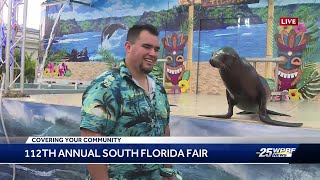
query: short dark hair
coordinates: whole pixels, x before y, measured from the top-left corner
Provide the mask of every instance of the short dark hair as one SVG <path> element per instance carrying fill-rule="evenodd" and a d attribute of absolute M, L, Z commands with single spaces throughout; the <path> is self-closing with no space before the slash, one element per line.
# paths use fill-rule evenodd
<path fill-rule="evenodd" d="M 135 42 L 139 36 L 142 31 L 145 30 L 152 34 L 153 35 L 158 36 L 159 34 L 159 33 L 156 27 L 150 24 L 136 24 L 138 25 L 134 25 L 128 30 L 127 39 L 125 39 L 131 43 L 135 43 Z"/>

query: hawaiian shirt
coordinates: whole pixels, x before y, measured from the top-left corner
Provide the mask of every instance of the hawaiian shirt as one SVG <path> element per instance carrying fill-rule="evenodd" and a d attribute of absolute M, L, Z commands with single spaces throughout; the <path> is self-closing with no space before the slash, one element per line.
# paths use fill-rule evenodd
<path fill-rule="evenodd" d="M 156 79 L 151 73 L 148 76 L 149 81 L 153 82 L 150 86 L 150 96 L 140 87 L 132 77 L 127 67 L 123 63 L 119 68 L 115 68 L 105 72 L 92 82 L 85 91 L 82 98 L 81 121 L 80 128 L 84 128 L 108 136 L 164 136 L 166 127 L 169 123 L 170 108 L 166 92 L 161 82 Z M 160 165 L 148 164 L 139 165 L 135 164 L 111 164 L 109 167 L 109 175 L 124 174 L 132 172 L 141 172 L 159 169 Z"/>

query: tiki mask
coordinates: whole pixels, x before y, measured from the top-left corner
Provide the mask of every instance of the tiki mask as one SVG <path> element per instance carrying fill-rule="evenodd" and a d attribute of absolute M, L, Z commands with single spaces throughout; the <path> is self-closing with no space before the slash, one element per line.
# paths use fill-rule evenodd
<path fill-rule="evenodd" d="M 310 41 L 310 36 L 304 33 L 304 31 L 300 31 L 296 29 L 291 29 L 290 31 L 283 29 L 280 33 L 275 35 L 275 39 L 277 44 L 278 50 L 278 57 L 283 57 L 287 60 L 283 63 L 279 63 L 278 76 L 278 82 L 279 86 L 278 90 L 282 91 L 285 90 L 294 89 L 299 81 L 302 74 L 300 67 L 303 63 L 302 56 L 302 52 L 306 45 Z"/>
<path fill-rule="evenodd" d="M 165 53 L 165 57 L 167 60 L 166 66 L 165 70 L 166 70 L 165 74 L 167 79 L 171 82 L 173 86 L 178 86 L 179 81 L 182 79 L 183 74 L 185 70 L 184 63 L 183 65 L 184 59 L 183 54 L 185 45 L 187 41 L 187 37 L 186 35 L 185 37 L 181 31 L 178 36 L 175 32 L 171 34 L 173 35 L 167 34 L 165 38 L 161 39 L 164 46 Z"/>

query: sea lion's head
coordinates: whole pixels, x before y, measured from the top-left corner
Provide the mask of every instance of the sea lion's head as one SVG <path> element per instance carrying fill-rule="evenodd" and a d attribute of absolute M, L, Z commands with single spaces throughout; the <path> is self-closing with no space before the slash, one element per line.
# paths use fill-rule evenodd
<path fill-rule="evenodd" d="M 229 47 L 223 47 L 218 49 L 213 52 L 211 57 L 209 61 L 209 62 L 213 67 L 218 68 L 224 67 L 226 66 L 228 67 L 237 62 L 240 58 L 236 51 L 233 48 Z"/>

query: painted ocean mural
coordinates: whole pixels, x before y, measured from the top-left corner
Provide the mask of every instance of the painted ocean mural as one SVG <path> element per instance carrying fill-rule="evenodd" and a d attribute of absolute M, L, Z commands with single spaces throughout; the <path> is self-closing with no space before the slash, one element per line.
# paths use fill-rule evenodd
<path fill-rule="evenodd" d="M 233 47 L 241 57 L 252 58 L 266 58 L 267 48 L 272 49 L 272 57 L 285 56 L 286 62 L 280 63 L 278 69 L 279 91 L 289 91 L 289 89 L 298 89 L 304 99 L 312 98 L 310 92 L 320 93 L 314 90 L 315 86 L 320 87 L 320 77 L 312 77 L 319 73 L 317 69 L 320 63 L 320 0 L 298 1 L 274 1 L 274 15 L 273 26 L 269 28 L 267 23 L 268 9 L 268 0 L 261 0 L 257 3 L 214 7 L 194 3 L 194 15 L 192 20 L 189 19 L 189 6 L 180 4 L 176 1 L 171 0 L 163 1 L 158 0 L 153 2 L 143 0 L 127 1 L 113 1 L 92 0 L 92 6 L 74 3 L 61 4 L 57 5 L 44 4 L 42 14 L 42 52 L 48 55 L 44 62 L 43 77 L 49 80 L 61 79 L 67 81 L 85 81 L 82 83 L 93 80 L 99 74 L 113 66 L 117 66 L 125 56 L 124 45 L 128 28 L 136 24 L 148 23 L 154 25 L 160 32 L 159 38 L 160 48 L 158 58 L 167 60 L 165 68 L 160 61 L 152 72 L 161 80 L 165 74 L 164 81 L 168 87 L 173 87 L 167 89 L 167 93 L 184 93 L 190 91 L 197 91 L 190 88 L 191 76 L 191 71 L 187 62 L 208 62 L 213 51 L 224 46 Z M 279 26 L 280 17 L 299 17 L 299 26 Z M 267 47 L 267 29 L 272 29 L 271 39 Z M 314 87 L 303 90 L 308 85 L 304 82 L 316 82 Z M 192 36 L 188 32 L 193 24 Z M 196 79 L 203 79 L 198 72 Z M 174 47 L 175 43 L 180 45 Z"/>
<path fill-rule="evenodd" d="M 150 23 L 156 26 L 160 32 L 160 39 L 169 34 L 182 32 L 187 36 L 188 19 L 188 6 L 179 6 L 178 1 L 154 1 L 151 3 L 148 1 L 139 0 L 127 2 L 125 1 L 107 1 L 97 0 L 92 2 L 92 7 L 81 5 L 74 3 L 66 5 L 62 12 L 59 20 L 56 26 L 53 26 L 58 15 L 61 5 L 47 5 L 43 13 L 43 21 L 45 29 L 42 33 L 44 41 L 44 48 L 48 45 L 50 35 L 53 31 L 54 36 L 48 56 L 48 61 L 61 58 L 67 61 L 102 61 L 109 57 L 109 53 L 117 59 L 121 59 L 125 56 L 123 48 L 124 43 L 127 30 L 120 28 L 114 29 L 109 33 L 111 37 L 103 38 L 103 31 L 109 24 L 122 24 L 130 28 L 133 24 Z M 267 0 L 260 0 L 260 2 L 254 4 L 214 8 L 195 5 L 195 9 L 193 42 L 187 42 L 193 44 L 192 60 L 203 62 L 208 60 L 212 51 L 223 46 L 230 46 L 234 48 L 244 57 L 266 57 L 266 40 L 267 26 L 266 22 L 267 10 Z M 306 10 L 310 10 L 314 15 L 316 22 L 320 25 L 319 13 L 320 5 L 320 1 L 304 1 L 305 5 L 300 2 L 294 0 L 289 2 L 275 1 L 275 14 L 280 12 L 287 15 L 302 16 Z M 161 52 L 159 58 L 165 58 Z M 187 45 L 184 51 L 187 52 Z M 291 11 L 298 11 L 294 13 Z"/>

